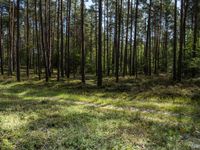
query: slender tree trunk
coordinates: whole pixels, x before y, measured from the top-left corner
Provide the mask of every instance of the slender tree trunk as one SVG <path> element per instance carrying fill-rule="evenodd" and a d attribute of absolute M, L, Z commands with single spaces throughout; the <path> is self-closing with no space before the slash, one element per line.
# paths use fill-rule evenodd
<path fill-rule="evenodd" d="M 46 44 L 44 43 L 46 43 L 44 37 L 44 33 L 43 22 L 43 18 L 42 13 L 43 15 L 42 10 L 42 1 L 40 0 L 39 3 L 40 1 L 39 5 L 40 15 L 40 26 L 41 30 L 40 28 L 41 32 L 41 45 L 43 53 L 44 62 L 45 68 L 45 78 L 47 83 L 49 79 L 48 70 L 48 66 L 47 53 L 45 47 Z"/>
<path fill-rule="evenodd" d="M 90 52 L 89 57 L 89 61 L 92 65 L 94 63 L 93 60 L 93 33 L 94 29 L 93 31 L 94 25 L 93 27 L 93 23 L 91 20 L 90 27 L 90 38 L 89 51 Z M 90 18 L 92 21 L 93 17 L 93 13 L 92 12 Z"/>
<path fill-rule="evenodd" d="M 174 35 L 173 40 L 174 38 L 173 49 L 173 80 L 177 80 L 177 72 L 176 67 L 177 69 L 177 55 L 176 57 L 177 49 L 177 0 L 175 0 L 174 13 Z"/>
<path fill-rule="evenodd" d="M 104 28 L 103 33 L 103 42 L 104 46 L 102 47 L 104 47 L 103 51 L 104 55 L 103 56 L 103 72 L 105 75 L 106 71 L 106 1 L 104 1 L 103 16 L 104 17 L 103 21 L 104 23 L 103 22 L 104 26 L 103 30 Z"/>
<path fill-rule="evenodd" d="M 107 12 L 107 76 L 111 75 L 110 74 L 110 57 L 109 48 L 110 50 L 109 43 L 109 4 L 108 0 L 106 1 L 107 3 L 107 10 L 106 8 Z"/>
<path fill-rule="evenodd" d="M 116 62 L 116 73 L 115 71 L 116 75 L 116 82 L 119 82 L 119 59 L 120 45 L 120 37 L 121 27 L 121 23 L 122 9 L 122 1 L 124 0 L 121 0 L 120 4 L 119 5 L 118 4 L 119 8 L 118 14 L 119 12 L 118 17 L 118 30 L 116 46 L 117 46 L 116 53 L 116 60 L 115 58 Z"/>
<path fill-rule="evenodd" d="M 151 65 L 151 12 L 152 0 L 150 0 L 149 9 L 148 19 L 147 32 L 146 44 L 145 48 L 144 59 L 145 63 L 144 61 L 144 71 L 145 75 L 150 75 Z"/>
<path fill-rule="evenodd" d="M 60 19 L 61 31 L 60 32 L 61 36 L 60 34 L 61 38 L 61 44 L 60 42 L 61 46 L 60 44 L 61 54 L 61 58 L 60 56 L 61 61 L 60 59 L 61 65 L 60 63 L 61 71 L 61 76 L 64 77 L 64 54 L 63 41 L 64 41 L 63 38 L 63 0 L 61 0 L 60 8 L 61 8 L 60 13 L 61 15 L 60 14 Z"/>
<path fill-rule="evenodd" d="M 193 46 L 192 51 L 192 58 L 196 58 L 197 48 L 197 41 L 198 27 L 198 9 L 199 1 L 198 0 L 194 0 L 194 4 L 193 8 L 194 12 L 194 25 L 193 29 L 194 27 L 193 32 L 193 45 L 192 48 Z M 195 69 L 192 69 L 192 76 L 195 77 Z"/>
<path fill-rule="evenodd" d="M 102 0 L 99 0 L 99 31 L 98 46 L 98 76 L 97 83 L 98 87 L 101 87 L 102 85 Z"/>
<path fill-rule="evenodd" d="M 118 1 L 114 2 L 116 3 L 115 6 L 115 20 L 114 35 L 114 43 L 112 53 L 112 71 L 114 74 L 115 70 L 116 58 L 120 57 L 119 56 L 115 56 L 120 54 L 117 54 L 118 42 L 118 37 L 117 39 L 118 35 L 118 15 L 119 17 L 118 10 L 119 12 L 118 7 Z M 118 80 L 118 76 L 116 79 Z"/>
<path fill-rule="evenodd" d="M 4 62 L 3 57 L 3 49 L 2 45 L 3 33 L 3 23 L 2 18 L 3 14 L 2 10 L 3 11 L 1 7 L 0 18 L 0 56 L 1 70 L 1 74 L 3 75 L 4 74 L 4 70 L 3 63 Z"/>
<path fill-rule="evenodd" d="M 77 18 L 76 20 L 77 16 L 76 18 L 77 14 L 77 2 L 79 1 L 75 0 L 74 5 L 74 19 L 73 17 L 74 25 L 74 33 L 73 40 L 74 38 L 73 47 L 77 48 L 77 44 L 78 46 L 77 41 Z M 73 77 L 75 78 L 77 70 L 74 62 L 72 67 L 73 71 Z M 74 61 L 73 58 L 72 59 L 71 57 L 72 61 Z"/>
<path fill-rule="evenodd" d="M 138 17 L 138 12 L 139 0 L 136 0 L 136 6 L 135 15 L 135 19 L 134 28 L 135 26 L 134 33 L 134 39 L 133 54 L 133 70 L 132 68 L 133 72 L 133 75 L 136 75 L 137 78 L 137 31 Z"/>
<path fill-rule="evenodd" d="M 183 33 L 184 35 L 183 30 L 183 24 L 184 24 L 183 22 L 184 18 L 183 20 L 184 10 L 184 0 L 181 0 L 181 10 L 180 25 L 180 39 L 179 43 L 180 41 L 179 52 L 178 67 L 178 71 L 177 78 L 178 76 L 178 81 L 181 81 L 182 79 L 182 70 L 183 56 L 183 42 L 184 38 Z"/>
<path fill-rule="evenodd" d="M 119 72 L 122 73 L 123 73 L 123 63 L 124 57 L 123 59 L 124 55 L 123 56 L 124 52 L 124 22 L 123 15 L 120 17 L 122 17 L 121 22 L 121 27 L 122 25 L 121 30 L 121 37 L 120 52 L 120 57 L 119 57 L 120 59 L 119 62 L 120 60 L 119 65 Z"/>
<path fill-rule="evenodd" d="M 30 57 L 29 42 L 29 0 L 27 0 L 26 5 L 26 51 L 27 55 L 26 53 L 27 57 L 27 58 L 26 62 L 27 64 L 26 68 L 27 66 L 26 70 L 26 74 L 29 79 L 29 69 L 30 63 L 29 65 L 30 60 L 29 57 Z"/>
<path fill-rule="evenodd" d="M 10 70 L 11 72 L 10 72 L 12 76 L 12 72 L 14 71 L 15 71 L 16 65 L 16 48 L 15 43 L 16 45 L 15 36 L 15 26 L 16 28 L 15 23 L 16 25 L 15 21 L 15 17 L 16 9 L 15 4 L 13 1 L 11 15 L 11 21 L 12 19 L 11 24 L 11 36 L 10 34 L 11 38 L 11 42 L 10 45 L 11 43 L 10 48 L 11 46 L 10 51 L 10 66 L 11 64 L 10 69 L 12 70 Z"/>
<path fill-rule="evenodd" d="M 40 68 L 41 60 L 40 62 L 41 58 L 40 55 L 41 55 L 40 51 L 39 40 L 38 29 L 38 25 L 37 10 L 37 0 L 34 0 L 35 6 L 35 11 L 34 9 L 35 13 L 35 25 L 36 39 L 37 53 L 37 57 L 38 71 L 38 76 L 40 81 L 41 79 L 41 66 Z"/>
<path fill-rule="evenodd" d="M 67 15 L 68 13 L 67 17 L 68 15 L 67 19 L 68 18 L 67 22 L 68 24 L 66 32 L 67 30 L 67 61 L 66 65 L 67 63 L 67 68 L 66 69 L 67 73 L 66 74 L 68 79 L 70 76 L 70 26 L 71 12 L 71 0 L 69 0 L 68 3 L 68 10 Z"/>
<path fill-rule="evenodd" d="M 43 28 L 44 32 L 44 44 L 45 50 L 44 48 L 45 52 L 45 57 L 46 61 L 45 59 L 46 63 L 45 61 L 46 65 L 48 79 L 50 76 L 50 71 L 51 73 L 50 68 L 49 62 L 50 54 L 49 43 L 48 38 L 49 40 L 48 27 L 48 9 L 47 11 L 48 7 L 48 0 L 45 0 L 44 15 L 44 30 Z"/>
<path fill-rule="evenodd" d="M 52 71 L 52 62 L 51 64 L 52 60 L 52 43 L 51 36 L 53 40 L 52 30 L 51 21 L 51 0 L 48 0 L 48 51 L 49 49 L 48 56 L 48 69 L 49 77 L 51 77 Z"/>
<path fill-rule="evenodd" d="M 17 0 L 17 13 L 16 11 L 17 15 L 16 13 L 17 17 L 17 33 L 16 48 L 16 64 L 17 62 L 16 66 L 17 64 L 16 73 L 17 77 L 17 81 L 20 82 L 20 56 L 19 52 L 20 44 L 20 13 L 19 15 L 20 7 L 20 0 Z"/>
<path fill-rule="evenodd" d="M 95 0 L 95 24 L 96 22 L 95 31 L 95 41 L 96 49 L 95 47 L 96 51 L 96 77 L 98 74 L 98 12 L 97 14 L 98 8 L 98 2 L 99 1 Z"/>
<path fill-rule="evenodd" d="M 169 23 L 167 14 L 166 13 L 165 20 L 165 25 L 166 23 L 165 28 L 166 32 L 165 30 L 164 44 L 164 50 L 163 48 L 164 52 L 164 70 L 167 74 L 168 70 L 168 40 L 169 36 L 168 33 L 169 27 Z"/>
<path fill-rule="evenodd" d="M 128 12 L 127 16 L 126 29 L 126 36 L 125 47 L 124 60 L 123 75 L 123 76 L 127 75 L 127 67 L 128 57 L 127 59 L 128 55 L 127 57 L 128 53 L 128 42 L 129 28 L 129 21 L 130 7 L 130 0 L 128 0 Z"/>
<path fill-rule="evenodd" d="M 85 46 L 84 31 L 84 0 L 81 0 L 81 69 L 82 83 L 85 84 Z"/>
<path fill-rule="evenodd" d="M 59 17 L 60 11 L 60 0 L 57 0 L 57 10 L 58 8 L 57 13 L 57 81 L 61 80 L 60 79 L 60 48 L 59 50 L 60 46 L 60 15 Z"/>
<path fill-rule="evenodd" d="M 184 10 L 183 25 L 183 62 L 185 62 L 185 61 L 186 57 L 185 59 L 186 55 L 186 24 L 187 16 L 188 12 L 189 0 L 184 0 Z"/>
<path fill-rule="evenodd" d="M 14 34 L 14 18 L 13 14 L 15 13 L 13 13 L 15 9 L 14 2 L 11 2 L 11 0 L 9 0 L 9 22 L 8 26 L 9 26 L 8 32 L 9 36 L 8 51 L 8 75 L 12 75 L 13 69 L 14 68 L 13 65 L 14 64 L 13 62 L 13 58 L 14 42 L 14 38 L 13 40 L 14 36 L 13 38 Z"/>
<path fill-rule="evenodd" d="M 131 5 L 130 8 L 131 16 L 130 14 L 131 19 L 130 24 L 131 24 L 130 29 L 130 49 L 129 60 L 129 64 L 130 68 L 129 71 L 129 75 L 132 76 L 133 68 L 133 52 L 134 54 L 133 47 L 133 22 L 134 18 L 133 7 L 133 0 L 131 0 L 130 5 Z"/>

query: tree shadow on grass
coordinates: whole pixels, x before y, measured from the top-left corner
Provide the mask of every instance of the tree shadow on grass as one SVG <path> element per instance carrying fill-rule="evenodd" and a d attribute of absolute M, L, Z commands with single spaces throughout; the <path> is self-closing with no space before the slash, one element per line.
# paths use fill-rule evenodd
<path fill-rule="evenodd" d="M 21 136 L 22 140 L 16 145 L 21 149 L 30 149 L 30 147 L 34 149 L 43 149 L 44 146 L 47 149 L 96 149 L 96 148 L 101 145 L 99 144 L 105 142 L 107 138 L 102 135 L 97 135 L 95 132 L 95 127 L 90 125 L 94 120 L 98 118 L 98 116 L 95 116 L 91 114 L 85 112 L 83 113 L 70 113 L 63 116 L 58 114 L 56 115 L 53 114 L 51 115 L 41 117 L 38 119 L 33 121 L 26 127 L 28 132 L 27 133 L 29 137 L 28 139 L 24 139 L 24 135 Z M 36 135 L 34 134 L 37 133 Z M 112 135 L 107 135 L 110 136 Z"/>
<path fill-rule="evenodd" d="M 174 126 L 166 123 L 162 123 L 155 121 L 150 121 L 143 118 L 134 113 L 126 113 L 118 111 L 106 110 L 106 111 L 98 108 L 88 107 L 84 107 L 82 112 L 67 112 L 64 114 L 57 114 L 52 112 L 51 114 L 44 115 L 37 119 L 32 121 L 26 126 L 25 131 L 20 137 L 17 147 L 21 149 L 104 149 L 112 149 L 113 147 L 124 148 L 138 146 L 141 148 L 173 148 L 173 143 L 177 144 L 180 140 L 181 132 L 178 126 Z M 141 140 L 145 143 L 140 143 Z M 30 138 L 25 138 L 28 136 Z"/>
<path fill-rule="evenodd" d="M 37 111 L 41 111 L 51 109 L 49 110 L 55 111 L 59 109 L 59 107 L 64 106 L 71 106 L 75 104 L 68 102 L 53 101 L 49 100 L 24 100 L 18 97 L 14 100 L 7 100 L 9 99 L 4 100 L 0 100 L 0 112 L 7 112 L 8 110 L 9 114 L 11 112 L 18 112 L 16 113 L 22 112 L 27 113 L 25 112 Z"/>
<path fill-rule="evenodd" d="M 53 97 L 66 92 L 66 89 L 55 91 L 54 88 L 47 88 L 42 91 L 36 87 L 32 87 L 28 92 L 25 92 L 25 96 L 31 96 L 37 98 L 33 100 L 24 100 L 19 94 L 25 90 L 23 89 L 29 88 L 29 85 L 20 85 L 18 92 L 14 91 L 10 96 L 0 94 L 0 99 L 9 98 L 0 101 L 0 111 L 5 112 L 8 110 L 12 112 L 42 112 L 39 118 L 31 121 L 23 130 L 16 142 L 17 148 L 22 149 L 64 149 L 68 148 L 75 149 L 92 149 L 105 148 L 110 149 L 116 146 L 124 145 L 132 147 L 136 145 L 141 147 L 145 144 L 139 143 L 135 139 L 140 139 L 146 141 L 146 147 L 151 147 L 165 148 L 167 144 L 171 144 L 172 148 L 180 139 L 181 132 L 179 127 L 161 123 L 159 122 L 146 120 L 132 113 L 127 115 L 126 113 L 108 110 L 104 111 L 98 111 L 91 107 L 85 107 L 83 112 L 67 112 L 63 115 L 58 113 L 61 107 L 69 107 L 76 106 L 76 104 L 72 104 L 61 102 L 58 100 L 44 100 L 40 97 Z M 18 87 L 9 88 L 7 92 L 11 92 Z M 42 92 L 46 91 L 46 93 Z"/>
<path fill-rule="evenodd" d="M 168 83 L 169 80 L 165 80 L 159 77 L 157 82 L 156 79 L 148 79 L 144 81 L 139 81 L 143 79 L 125 79 L 118 84 L 116 84 L 108 80 L 109 81 L 105 84 L 109 85 L 102 88 L 95 87 L 97 86 L 93 84 L 87 84 L 83 86 L 80 82 L 69 82 L 63 83 L 54 81 L 50 81 L 48 84 L 43 81 L 39 82 L 26 82 L 22 84 L 14 84 L 8 88 L 3 90 L 7 96 L 11 98 L 16 96 L 21 99 L 27 98 L 31 100 L 32 97 L 36 100 L 48 99 L 57 101 L 58 97 L 62 95 L 66 96 L 65 100 L 67 101 L 71 100 L 75 101 L 79 101 L 79 98 L 84 97 L 90 99 L 94 98 L 97 99 L 112 99 L 113 101 L 118 100 L 123 100 L 133 102 L 136 100 L 139 101 L 148 101 L 152 98 L 155 98 L 156 102 L 160 103 L 164 102 L 165 103 L 172 103 L 176 104 L 175 100 L 184 98 L 189 100 L 187 104 L 191 106 L 200 106 L 200 90 L 193 88 L 192 84 L 189 89 L 187 84 L 184 88 L 184 84 L 180 86 L 173 85 L 173 81 Z M 184 105 L 183 108 L 179 108 L 172 110 L 177 114 L 179 110 L 184 113 Z M 190 112 L 193 114 L 199 114 L 199 108 Z M 168 87 L 163 86 L 167 84 Z M 23 94 L 20 96 L 18 95 Z M 72 97 L 75 96 L 75 98 Z"/>

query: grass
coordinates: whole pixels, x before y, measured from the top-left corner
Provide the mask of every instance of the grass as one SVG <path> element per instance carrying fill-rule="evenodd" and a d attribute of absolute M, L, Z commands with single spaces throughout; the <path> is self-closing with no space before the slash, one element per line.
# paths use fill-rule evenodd
<path fill-rule="evenodd" d="M 121 79 L 120 83 L 116 84 L 113 78 L 106 78 L 104 81 L 105 84 L 103 88 L 97 88 L 93 79 L 87 80 L 86 86 L 81 85 L 80 81 L 76 79 L 72 79 L 59 82 L 52 80 L 48 83 L 44 81 L 38 81 L 33 78 L 28 81 L 16 82 L 11 78 L 1 77 L 0 82 L 0 149 L 4 150 L 21 149 L 19 150 L 44 149 L 107 149 L 165 149 L 200 149 L 200 83 L 200 79 L 187 80 L 178 84 L 172 82 L 162 75 L 161 77 L 148 78 L 144 77 L 138 79 L 130 78 Z"/>

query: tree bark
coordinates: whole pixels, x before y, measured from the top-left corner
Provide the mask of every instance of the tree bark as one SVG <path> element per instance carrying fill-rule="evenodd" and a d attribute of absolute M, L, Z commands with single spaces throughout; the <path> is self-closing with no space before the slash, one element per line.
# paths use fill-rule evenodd
<path fill-rule="evenodd" d="M 136 75 L 137 78 L 137 31 L 138 17 L 138 12 L 139 0 L 136 0 L 136 6 L 135 15 L 135 19 L 134 28 L 135 26 L 134 33 L 134 39 L 133 54 L 133 61 L 132 68 L 133 66 L 132 72 L 133 70 L 133 75 Z"/>
<path fill-rule="evenodd" d="M 16 69 L 17 81 L 20 82 L 20 53 L 19 55 L 20 51 L 19 53 L 20 49 L 19 51 L 20 45 L 20 13 L 19 15 L 20 7 L 20 0 L 17 0 L 17 13 L 16 11 L 17 19 L 17 33 L 16 48 Z"/>
<path fill-rule="evenodd" d="M 4 66 L 3 61 L 4 63 L 3 56 L 3 49 L 2 45 L 3 33 L 3 21 L 2 20 L 3 12 L 1 11 L 3 11 L 1 8 L 0 17 L 0 57 L 1 71 L 2 76 L 4 73 L 4 69 L 3 64 Z"/>
<path fill-rule="evenodd" d="M 125 47 L 124 60 L 123 75 L 123 76 L 127 75 L 127 66 L 128 64 L 127 65 L 128 60 L 127 56 L 128 58 L 127 53 L 128 55 L 128 42 L 129 28 L 129 21 L 130 7 L 130 0 L 128 0 L 128 12 L 127 16 L 126 29 L 126 36 Z"/>
<path fill-rule="evenodd" d="M 173 46 L 173 80 L 177 80 L 177 69 L 176 71 L 177 67 L 177 55 L 176 57 L 177 49 L 177 0 L 175 0 L 174 13 L 174 34 L 173 41 L 174 39 L 173 43 L 174 41 Z"/>
<path fill-rule="evenodd" d="M 85 46 L 84 31 L 84 0 L 81 0 L 81 79 L 83 84 L 85 84 Z"/>
<path fill-rule="evenodd" d="M 99 30 L 98 45 L 98 76 L 97 83 L 98 87 L 101 87 L 102 85 L 102 0 L 99 0 Z"/>
<path fill-rule="evenodd" d="M 43 15 L 42 10 L 42 1 L 40 0 L 39 3 L 40 1 L 39 5 L 40 15 L 40 26 L 41 30 L 40 28 L 41 36 L 41 45 L 43 53 L 43 58 L 44 58 L 43 62 L 44 60 L 45 70 L 45 77 L 47 83 L 49 80 L 48 66 L 47 53 L 45 47 L 46 44 L 44 43 L 46 43 L 44 37 L 44 31 L 43 22 L 43 18 L 42 13 Z"/>
<path fill-rule="evenodd" d="M 30 60 L 29 56 L 30 57 L 29 42 L 29 11 L 28 13 L 29 9 L 29 0 L 27 0 L 26 5 L 26 50 L 27 60 L 26 61 L 27 65 L 26 68 L 27 66 L 26 70 L 26 74 L 29 79 L 29 69 L 30 63 L 29 65 Z"/>

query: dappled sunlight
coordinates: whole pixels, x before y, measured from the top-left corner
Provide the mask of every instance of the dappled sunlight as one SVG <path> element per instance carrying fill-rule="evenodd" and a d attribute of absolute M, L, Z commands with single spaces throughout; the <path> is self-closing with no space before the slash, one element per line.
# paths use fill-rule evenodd
<path fill-rule="evenodd" d="M 134 79 L 127 85 L 130 90 L 125 92 L 123 88 L 127 89 L 126 84 L 126 80 L 123 81 L 123 85 L 113 85 L 108 81 L 108 87 L 99 89 L 93 85 L 93 80 L 83 88 L 79 80 L 65 81 L 65 83 L 58 83 L 53 81 L 46 83 L 43 81 L 30 81 L 19 83 L 5 83 L 0 85 L 1 92 L 0 95 L 0 135 L 1 133 L 0 142 L 6 147 L 12 147 L 18 149 L 55 149 L 68 147 L 97 149 L 100 147 L 105 149 L 116 148 L 126 148 L 143 149 L 160 148 L 165 147 L 167 142 L 169 148 L 176 144 L 177 149 L 183 145 L 186 147 L 191 144 L 191 141 L 184 137 L 193 137 L 195 142 L 198 143 L 196 139 L 199 135 L 200 128 L 199 111 L 199 104 L 193 102 L 198 100 L 198 89 L 194 86 L 185 87 L 180 89 L 171 87 L 165 91 L 165 87 L 159 87 L 149 88 L 142 84 L 139 90 L 135 90 L 135 85 L 140 84 Z"/>
<path fill-rule="evenodd" d="M 0 114 L 0 129 L 4 130 L 8 130 L 8 131 L 12 130 L 12 131 L 25 127 L 28 123 L 26 119 L 27 118 L 22 118 L 24 117 L 16 114 L 8 114 L 10 115 L 6 114 L 7 115 Z"/>

